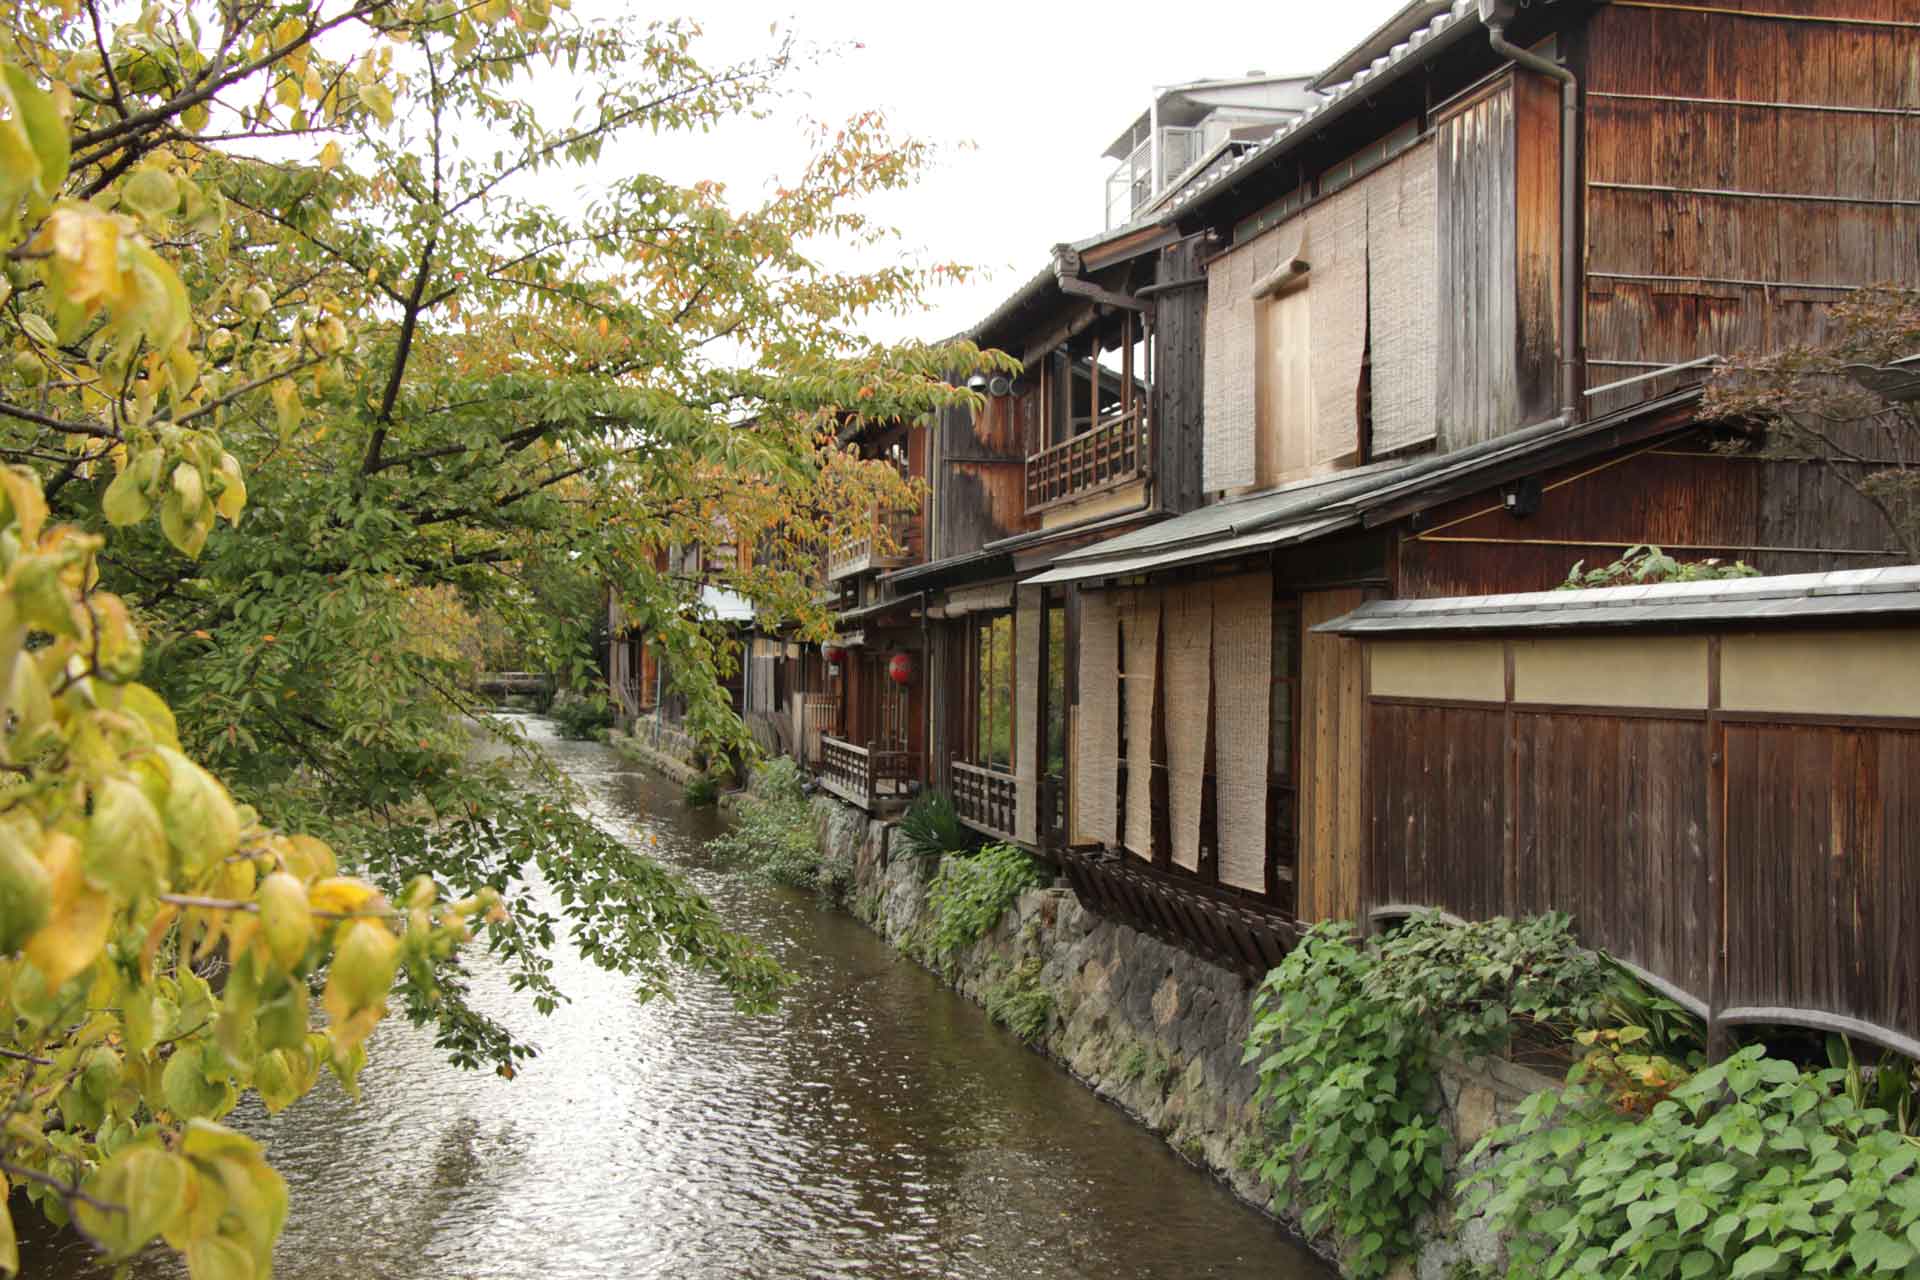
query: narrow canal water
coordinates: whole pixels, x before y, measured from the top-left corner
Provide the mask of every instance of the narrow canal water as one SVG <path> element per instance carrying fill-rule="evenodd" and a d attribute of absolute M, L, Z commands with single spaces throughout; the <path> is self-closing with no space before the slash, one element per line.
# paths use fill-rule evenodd
<path fill-rule="evenodd" d="M 542 1049 L 514 1082 L 450 1067 L 425 1033 L 392 1020 L 378 1032 L 357 1106 L 330 1083 L 277 1118 L 243 1109 L 231 1121 L 262 1138 L 290 1185 L 293 1206 L 275 1269 L 288 1280 L 659 1277 L 812 1280 L 817 1277 L 1316 1278 L 1332 1273 L 1283 1233 L 845 915 L 707 860 L 702 848 L 721 820 L 680 806 L 677 787 L 631 766 L 604 745 L 555 741 L 543 720 L 526 723 L 585 789 L 593 818 L 627 839 L 648 842 L 707 893 L 731 924 L 767 944 L 800 979 L 775 1015 L 738 1016 L 712 984 L 688 978 L 674 1001 L 638 1005 L 622 981 L 563 951 L 555 975 L 573 1001 L 546 1019 L 527 1009 L 495 968 L 478 966 L 476 1000 Z M 75 1239 L 26 1240 L 25 1277 L 99 1276 Z M 134 1268 L 143 1279 L 183 1275 L 172 1259 L 152 1255 Z"/>

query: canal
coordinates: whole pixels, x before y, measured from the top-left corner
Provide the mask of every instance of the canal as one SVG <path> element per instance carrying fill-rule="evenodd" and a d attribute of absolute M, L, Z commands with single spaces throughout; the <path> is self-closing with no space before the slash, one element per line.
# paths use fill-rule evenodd
<path fill-rule="evenodd" d="M 706 892 L 732 925 L 769 946 L 799 981 L 774 1015 L 737 1016 L 713 984 L 689 977 L 671 1002 L 636 1003 L 624 983 L 563 950 L 554 976 L 573 1001 L 544 1019 L 508 990 L 501 971 L 476 964 L 475 1000 L 541 1048 L 515 1081 L 450 1067 L 425 1033 L 392 1019 L 377 1033 L 358 1106 L 330 1082 L 278 1118 L 244 1108 L 229 1121 L 262 1138 L 290 1186 L 293 1209 L 275 1263 L 282 1280 L 651 1277 L 697 1278 L 936 1277 L 1253 1277 L 1306 1280 L 1333 1274 L 1279 1230 L 842 913 L 707 861 L 702 849 L 721 819 L 680 806 L 678 786 L 636 769 L 603 745 L 555 741 L 543 720 L 527 724 L 583 787 L 593 818 L 623 838 L 646 843 Z M 74 1238 L 23 1231 L 24 1277 L 105 1277 Z M 152 1255 L 133 1268 L 143 1279 L 184 1275 L 171 1258 Z"/>

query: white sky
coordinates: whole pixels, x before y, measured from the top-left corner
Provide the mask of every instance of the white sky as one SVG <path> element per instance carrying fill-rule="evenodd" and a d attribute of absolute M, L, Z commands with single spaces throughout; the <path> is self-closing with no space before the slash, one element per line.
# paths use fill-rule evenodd
<path fill-rule="evenodd" d="M 806 44 L 839 48 L 822 62 L 797 69 L 788 82 L 794 94 L 765 122 L 740 122 L 711 137 L 635 139 L 636 154 L 603 156 L 602 171 L 647 170 L 683 183 L 704 177 L 726 182 L 735 200 L 749 203 L 804 162 L 803 117 L 836 122 L 875 106 L 887 112 L 894 130 L 942 145 L 940 164 L 914 190 L 892 196 L 872 208 L 905 232 L 904 247 L 929 261 L 956 261 L 982 268 L 984 278 L 940 290 L 929 313 L 875 322 L 875 337 L 941 339 L 974 324 L 1043 265 L 1050 246 L 1098 232 L 1104 224 L 1105 148 L 1148 105 L 1152 86 L 1249 72 L 1312 73 L 1327 65 L 1400 7 L 1400 0 L 1275 0 L 1245 6 L 990 0 L 949 8 L 898 0 L 725 0 L 692 13 L 704 28 L 703 57 L 712 66 L 772 48 L 769 25 L 777 22 Z M 625 0 L 575 0 L 580 16 L 618 12 Z"/>

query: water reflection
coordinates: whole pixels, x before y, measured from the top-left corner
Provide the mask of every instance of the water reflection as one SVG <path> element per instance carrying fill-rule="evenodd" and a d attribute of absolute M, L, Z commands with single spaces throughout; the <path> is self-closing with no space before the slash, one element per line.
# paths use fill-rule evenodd
<path fill-rule="evenodd" d="M 637 1005 L 626 983 L 563 953 L 554 976 L 573 1001 L 543 1020 L 510 992 L 498 968 L 474 965 L 473 998 L 541 1048 L 514 1082 L 449 1067 L 425 1033 L 391 1022 L 377 1034 L 358 1106 L 329 1084 L 276 1119 L 245 1110 L 233 1122 L 262 1137 L 290 1183 L 294 1208 L 276 1260 L 279 1276 L 305 1278 L 600 1277 L 1262 1277 L 1286 1280 L 1331 1274 L 1258 1216 L 843 915 L 711 865 L 701 847 L 719 820 L 679 808 L 677 790 L 594 744 L 549 743 L 588 792 L 594 818 L 630 840 L 658 836 L 660 856 L 683 868 L 733 923 L 769 945 L 801 979 L 776 1015 L 738 1017 L 712 983 L 686 979 L 676 1001 Z M 76 1241 L 29 1240 L 25 1276 L 95 1275 Z M 171 1259 L 155 1255 L 134 1268 L 143 1279 L 181 1274 Z"/>

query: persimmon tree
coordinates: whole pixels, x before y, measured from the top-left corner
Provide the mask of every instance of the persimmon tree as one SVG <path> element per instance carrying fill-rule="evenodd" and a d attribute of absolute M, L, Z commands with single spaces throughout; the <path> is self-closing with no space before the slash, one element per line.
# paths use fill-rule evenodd
<path fill-rule="evenodd" d="M 901 478 L 842 449 L 837 432 L 862 420 L 913 420 L 967 395 L 958 375 L 1011 362 L 964 346 L 881 345 L 864 333 L 875 315 L 911 307 L 944 270 L 907 261 L 863 200 L 911 181 L 932 155 L 870 115 L 811 135 L 805 163 L 763 197 L 737 203 L 717 183 L 669 181 L 648 160 L 659 134 L 713 134 L 775 101 L 792 47 L 739 64 L 707 66 L 689 25 L 584 22 L 545 0 L 265 3 L 261 0 L 20 0 L 0 17 L 0 460 L 39 476 L 51 518 L 75 540 L 114 534 L 87 562 L 147 638 L 138 678 L 181 715 L 169 731 L 268 826 L 314 832 L 392 902 L 411 891 L 506 897 L 482 937 L 540 1007 L 558 1000 L 545 957 L 559 934 L 651 995 L 680 967 L 699 967 L 752 1007 L 769 1000 L 782 978 L 767 956 L 725 929 L 691 888 L 579 816 L 558 773 L 510 729 L 477 713 L 462 653 L 423 634 L 452 600 L 555 669 L 585 679 L 592 617 L 542 603 L 610 592 L 671 652 L 675 677 L 714 734 L 736 732 L 716 689 L 733 656 L 690 607 L 699 587 L 655 567 L 664 547 L 746 539 L 769 551 L 734 584 L 771 611 L 806 613 L 818 549 L 880 508 L 914 501 Z M 434 964 L 400 966 L 397 991 L 458 1062 L 510 1070 L 530 1049 L 466 1004 L 459 963 L 429 948 Z M 219 865 L 267 866 L 257 841 L 222 855 Z M 580 86 L 572 114 L 550 107 L 553 84 Z M 231 928 L 205 954 L 238 966 Z"/>

